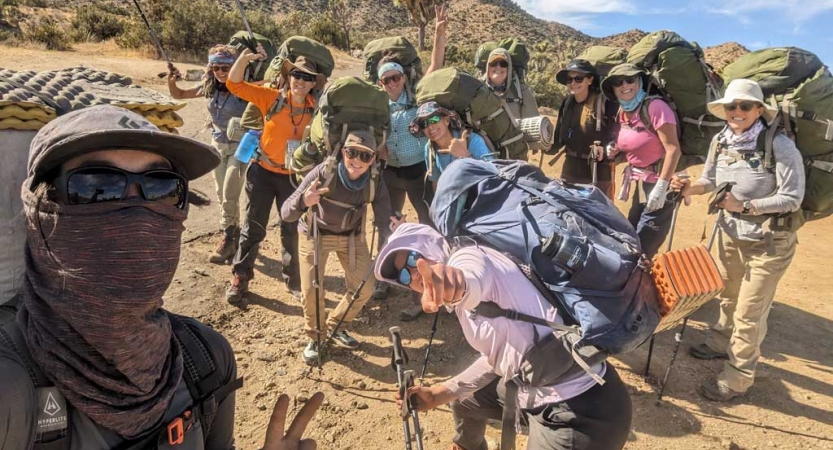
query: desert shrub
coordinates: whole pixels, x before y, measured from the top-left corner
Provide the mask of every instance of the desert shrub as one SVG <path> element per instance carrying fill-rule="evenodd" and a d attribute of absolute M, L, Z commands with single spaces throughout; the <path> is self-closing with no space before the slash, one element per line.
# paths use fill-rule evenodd
<path fill-rule="evenodd" d="M 307 36 L 312 38 L 326 45 L 331 45 L 341 49 L 347 49 L 347 38 L 341 26 L 334 22 L 329 15 L 323 14 L 314 15 L 313 21 L 309 25 Z"/>
<path fill-rule="evenodd" d="M 16 20 L 19 13 L 19 0 L 0 0 L 0 24 L 7 23 L 11 24 Z"/>
<path fill-rule="evenodd" d="M 93 40 L 101 41 L 116 37 L 123 33 L 125 28 L 123 19 L 114 13 L 110 12 L 98 5 L 83 6 L 78 8 L 75 17 L 72 21 L 73 33 L 82 36 L 89 36 Z"/>
<path fill-rule="evenodd" d="M 528 85 L 534 92 L 539 107 L 545 107 L 558 109 L 566 95 L 566 91 L 564 87 L 555 81 L 554 72 L 547 70 L 541 71 L 531 71 L 527 74 L 526 81 Z"/>
<path fill-rule="evenodd" d="M 49 16 L 45 16 L 33 20 L 26 23 L 22 31 L 23 39 L 27 41 L 44 44 L 47 50 L 55 50 L 62 51 L 67 50 L 71 47 L 66 37 L 67 33 L 66 27 L 61 24 L 57 19 Z"/>
<path fill-rule="evenodd" d="M 260 34 L 272 40 L 276 46 L 279 46 L 285 36 L 277 20 L 269 14 L 262 11 L 256 10 L 254 11 L 247 11 L 247 18 L 252 28 L 253 32 Z M 239 29 L 241 30 L 245 29 L 242 22 L 242 19 L 237 16 L 240 23 Z"/>

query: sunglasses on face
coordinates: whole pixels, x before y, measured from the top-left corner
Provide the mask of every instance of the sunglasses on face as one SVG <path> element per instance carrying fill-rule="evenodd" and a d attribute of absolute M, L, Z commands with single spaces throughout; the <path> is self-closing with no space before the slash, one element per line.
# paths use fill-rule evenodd
<path fill-rule="evenodd" d="M 348 159 L 356 159 L 357 157 L 364 163 L 370 163 L 375 155 L 369 152 L 363 151 L 348 147 L 344 150 Z"/>
<path fill-rule="evenodd" d="M 380 80 L 383 85 L 386 86 L 392 82 L 397 83 L 401 80 L 403 75 L 401 74 L 395 74 L 388 77 L 385 77 Z"/>
<path fill-rule="evenodd" d="M 508 68 L 508 62 L 507 62 L 503 60 L 499 60 L 489 63 L 489 67 L 495 67 Z"/>
<path fill-rule="evenodd" d="M 758 105 L 757 103 L 748 101 L 741 101 L 743 102 L 726 104 L 725 103 L 724 108 L 727 111 L 733 111 L 739 108 L 741 110 L 744 112 L 749 112 Z"/>
<path fill-rule="evenodd" d="M 416 123 L 422 129 L 424 129 L 431 125 L 440 123 L 442 119 L 442 115 L 433 115 L 425 119 L 421 119 Z"/>
<path fill-rule="evenodd" d="M 290 71 L 290 76 L 296 79 L 301 80 L 307 82 L 311 82 L 316 80 L 316 76 L 311 74 L 306 73 L 301 71 L 296 70 L 291 72 Z"/>
<path fill-rule="evenodd" d="M 115 167 L 103 166 L 99 167 L 83 167 L 71 170 L 60 176 L 56 183 L 59 193 L 63 190 L 62 194 L 67 204 L 74 205 L 83 205 L 127 199 L 129 187 L 136 183 L 139 187 L 142 198 L 148 201 L 155 201 L 182 209 L 187 205 L 188 184 L 186 179 L 179 174 L 170 170 L 154 170 L 138 173 L 129 172 Z"/>
<path fill-rule="evenodd" d="M 214 72 L 222 72 L 226 73 L 230 71 L 231 66 L 229 65 L 212 65 L 210 69 Z"/>
<path fill-rule="evenodd" d="M 613 87 L 621 87 L 624 83 L 630 84 L 634 84 L 637 82 L 637 78 L 633 76 L 629 76 L 625 77 L 622 77 L 617 79 L 612 82 Z"/>
<path fill-rule="evenodd" d="M 407 257 L 406 264 L 399 272 L 398 278 L 398 282 L 403 285 L 408 286 L 411 284 L 412 279 L 411 274 L 409 268 L 417 268 L 417 260 L 422 259 L 422 255 L 415 251 L 411 251 Z"/>
<path fill-rule="evenodd" d="M 588 77 L 584 75 L 577 75 L 579 76 L 571 77 L 567 77 L 566 82 L 566 84 L 570 84 L 574 82 L 577 83 L 581 83 Z"/>

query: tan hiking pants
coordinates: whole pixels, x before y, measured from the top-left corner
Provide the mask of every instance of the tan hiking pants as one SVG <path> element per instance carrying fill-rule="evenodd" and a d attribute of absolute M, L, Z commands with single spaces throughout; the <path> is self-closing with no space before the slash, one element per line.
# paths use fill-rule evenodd
<path fill-rule="evenodd" d="M 706 343 L 712 350 L 728 352 L 729 358 L 717 380 L 734 391 L 745 392 L 752 386 L 758 361 L 761 355 L 760 346 L 767 332 L 767 321 L 778 283 L 791 263 L 797 242 L 796 232 L 770 232 L 768 237 L 760 241 L 740 241 L 726 236 L 721 231 L 718 243 L 720 268 L 726 287 L 720 297 L 720 318 L 710 331 Z"/>
<path fill-rule="evenodd" d="M 328 330 L 333 329 L 340 319 L 344 317 L 343 327 L 352 321 L 370 298 L 374 287 L 373 280 L 369 280 L 364 286 L 356 301 L 348 311 L 348 306 L 352 296 L 365 276 L 369 273 L 372 267 L 372 263 L 367 245 L 363 235 L 354 237 L 348 236 L 326 235 L 322 234 L 320 238 L 319 271 L 320 288 L 319 301 L 319 327 L 322 337 L 326 337 Z M 299 257 L 302 299 L 304 304 L 305 330 L 310 339 L 315 339 L 315 308 L 316 296 L 313 284 L 314 245 L 312 237 L 299 236 Z M 335 252 L 345 272 L 345 279 L 347 291 L 336 308 L 328 315 L 325 308 L 324 273 L 329 254 Z M 349 250 L 350 239 L 355 239 L 355 265 L 351 269 Z"/>
<path fill-rule="evenodd" d="M 212 140 L 211 144 L 220 154 L 220 164 L 213 170 L 217 197 L 222 207 L 223 212 L 221 220 L 221 228 L 224 229 L 230 226 L 239 226 L 240 206 L 239 200 L 245 180 L 246 164 L 239 163 L 234 157 L 238 142 L 222 143 Z"/>

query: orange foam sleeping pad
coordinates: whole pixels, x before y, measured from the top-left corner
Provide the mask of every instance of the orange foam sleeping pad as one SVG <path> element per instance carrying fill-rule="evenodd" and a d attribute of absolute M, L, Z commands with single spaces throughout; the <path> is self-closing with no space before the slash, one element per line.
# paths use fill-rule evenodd
<path fill-rule="evenodd" d="M 676 250 L 660 254 L 654 258 L 651 273 L 658 291 L 661 320 L 656 332 L 660 332 L 672 327 L 680 320 L 693 313 L 711 299 L 720 294 L 724 288 L 724 283 L 714 260 L 704 245 Z"/>

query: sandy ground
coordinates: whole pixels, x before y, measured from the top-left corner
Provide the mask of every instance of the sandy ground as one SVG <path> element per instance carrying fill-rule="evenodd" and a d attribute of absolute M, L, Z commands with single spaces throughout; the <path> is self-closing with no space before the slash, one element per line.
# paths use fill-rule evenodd
<path fill-rule="evenodd" d="M 220 205 L 191 209 L 183 242 L 181 263 L 167 295 L 167 308 L 194 316 L 222 332 L 234 347 L 240 375 L 245 378 L 245 387 L 237 394 L 237 445 L 245 449 L 260 447 L 271 407 L 281 391 L 291 394 L 298 404 L 318 389 L 326 394 L 327 402 L 308 432 L 325 449 L 376 449 L 403 448 L 402 425 L 393 405 L 395 373 L 390 369 L 388 327 L 401 325 L 404 342 L 412 357 L 411 369 L 419 369 L 429 333 L 432 318 L 426 316 L 410 324 L 398 324 L 398 310 L 406 304 L 406 294 L 399 293 L 382 302 L 371 301 L 349 330 L 363 343 L 358 351 L 335 350 L 320 372 L 305 378 L 300 353 L 304 345 L 300 304 L 286 293 L 276 278 L 280 273 L 280 241 L 274 226 L 262 246 L 246 311 L 227 304 L 222 295 L 231 278 L 230 267 L 209 264 L 206 259 L 218 240 Z M 828 265 L 833 261 L 833 219 L 805 226 L 800 232 L 800 244 L 794 261 L 779 287 L 756 383 L 747 397 L 723 405 L 702 400 L 695 392 L 696 385 L 718 373 L 721 363 L 704 363 L 687 356 L 685 347 L 702 339 L 708 322 L 716 319 L 717 310 L 714 302 L 694 314 L 663 401 L 657 405 L 658 381 L 669 362 L 674 343 L 672 331 L 658 336 L 651 376 L 642 378 L 647 351 L 643 348 L 612 361 L 628 385 L 634 403 L 634 419 L 628 449 L 833 449 L 833 347 L 830 343 L 833 315 L 833 278 Z M 31 49 L 0 47 L 0 66 L 18 70 L 41 70 L 83 65 L 130 75 L 138 83 L 165 92 L 167 87 L 154 74 L 164 70 L 166 64 L 120 51 L 112 46 L 85 44 L 70 52 L 56 53 Z M 453 316 L 442 315 L 425 383 L 438 383 L 460 372 L 476 355 L 465 343 Z M 711 224 L 702 199 L 681 209 L 674 246 L 696 245 Z M 426 450 L 446 449 L 453 433 L 453 422 L 447 407 L 422 415 Z M 180 113 L 186 122 L 180 134 L 208 142 L 206 101 L 193 99 Z M 345 291 L 340 267 L 332 261 L 324 281 L 330 308 Z M 360 75 L 361 62 L 341 55 L 336 75 Z M 192 187 L 214 198 L 213 180 L 208 176 L 195 182 Z M 550 167 L 548 157 L 544 167 L 551 176 L 560 173 L 560 163 Z M 492 437 L 499 437 L 499 423 L 487 430 Z M 180 69 L 199 67 L 179 63 Z"/>

